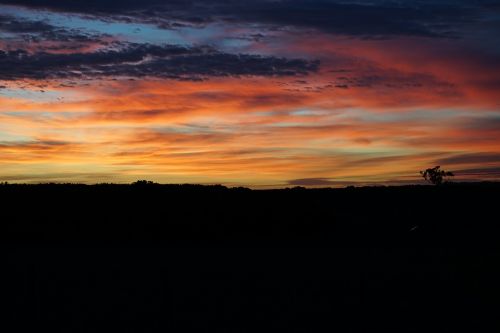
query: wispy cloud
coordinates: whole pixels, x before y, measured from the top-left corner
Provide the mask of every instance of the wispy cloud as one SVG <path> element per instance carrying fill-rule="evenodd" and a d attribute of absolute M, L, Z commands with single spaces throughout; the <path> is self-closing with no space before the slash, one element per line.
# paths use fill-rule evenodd
<path fill-rule="evenodd" d="M 114 50 L 101 50 L 90 53 L 79 53 L 63 54 L 41 53 L 31 54 L 23 50 L 9 51 L 0 51 L 0 79 L 6 80 L 27 79 L 59 79 L 112 77 L 116 78 L 125 77 L 137 78 L 144 77 L 153 77 L 188 80 L 197 80 L 213 76 L 286 76 L 303 75 L 317 70 L 318 62 L 301 60 L 238 54 L 236 55 L 219 52 L 210 48 L 186 48 L 170 45 L 163 46 L 139 44 L 129 44 Z"/>

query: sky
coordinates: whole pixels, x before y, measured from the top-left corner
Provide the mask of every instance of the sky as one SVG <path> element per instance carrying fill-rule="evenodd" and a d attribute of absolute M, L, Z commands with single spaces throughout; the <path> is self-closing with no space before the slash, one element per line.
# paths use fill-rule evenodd
<path fill-rule="evenodd" d="M 456 174 L 456 181 L 500 181 L 500 0 L 415 0 L 411 1 L 371 0 L 346 1 L 326 0 L 85 0 L 0 0 L 0 180 L 15 183 L 65 182 L 86 183 L 128 183 L 142 178 L 162 183 L 197 183 L 260 188 L 298 186 L 395 185 L 421 182 L 419 171 L 437 165 Z"/>

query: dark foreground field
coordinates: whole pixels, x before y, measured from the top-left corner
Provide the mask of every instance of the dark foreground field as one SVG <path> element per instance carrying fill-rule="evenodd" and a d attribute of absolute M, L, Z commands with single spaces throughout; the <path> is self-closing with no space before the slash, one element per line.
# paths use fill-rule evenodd
<path fill-rule="evenodd" d="M 98 332 L 254 332 L 264 330 L 280 332 L 370 332 L 382 329 L 403 332 L 451 332 L 460 329 L 481 332 L 496 332 L 500 292 L 500 224 L 497 211 L 500 186 L 496 184 L 454 184 L 440 187 L 416 186 L 311 190 L 299 189 L 268 191 L 192 186 L 62 186 L 0 186 L 1 213 L 0 236 L 5 257 L 2 261 L 2 302 L 9 307 L 1 316 L 16 325 L 5 331 Z"/>
<path fill-rule="evenodd" d="M 496 246 L 500 230 L 500 223 L 497 218 L 500 194 L 500 184 L 487 183 L 483 184 L 457 184 L 438 187 L 425 186 L 385 187 L 305 190 L 301 188 L 267 191 L 253 191 L 241 188 L 229 189 L 221 186 L 169 185 L 104 185 L 92 186 L 76 185 L 0 186 L 0 201 L 2 209 L 1 238 L 5 240 L 56 240 L 67 241 L 80 240 L 205 241 L 211 244 L 215 241 L 315 241 L 327 246 L 346 245 L 350 246 L 369 245 L 384 246 L 394 244 L 423 246 L 452 244 L 463 246 L 475 244 Z"/>

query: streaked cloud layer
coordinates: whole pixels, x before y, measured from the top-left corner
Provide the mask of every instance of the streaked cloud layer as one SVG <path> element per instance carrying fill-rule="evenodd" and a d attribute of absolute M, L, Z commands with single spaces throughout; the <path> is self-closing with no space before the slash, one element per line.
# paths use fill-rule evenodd
<path fill-rule="evenodd" d="M 191 182 L 257 186 L 341 186 L 352 184 L 417 182 L 419 170 L 439 164 L 454 171 L 460 180 L 498 180 L 500 176 L 500 51 L 497 41 L 500 33 L 500 1 L 309 1 L 293 0 L 219 1 L 117 1 L 0 0 L 0 180 L 16 182 L 64 181 L 81 182 L 127 182 L 141 178 L 164 182 Z"/>

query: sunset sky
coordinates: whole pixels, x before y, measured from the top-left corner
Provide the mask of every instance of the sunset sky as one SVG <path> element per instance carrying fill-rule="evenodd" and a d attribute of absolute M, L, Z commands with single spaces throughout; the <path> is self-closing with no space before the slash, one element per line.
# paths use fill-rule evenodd
<path fill-rule="evenodd" d="M 323 0 L 123 0 L 0 0 L 0 181 L 28 183 L 48 182 L 123 183 L 143 179 L 164 183 L 194 183 L 257 187 L 330 186 L 419 183 L 419 170 L 439 165 L 456 173 L 456 180 L 500 180 L 500 1 L 485 0 L 345 1 Z"/>

